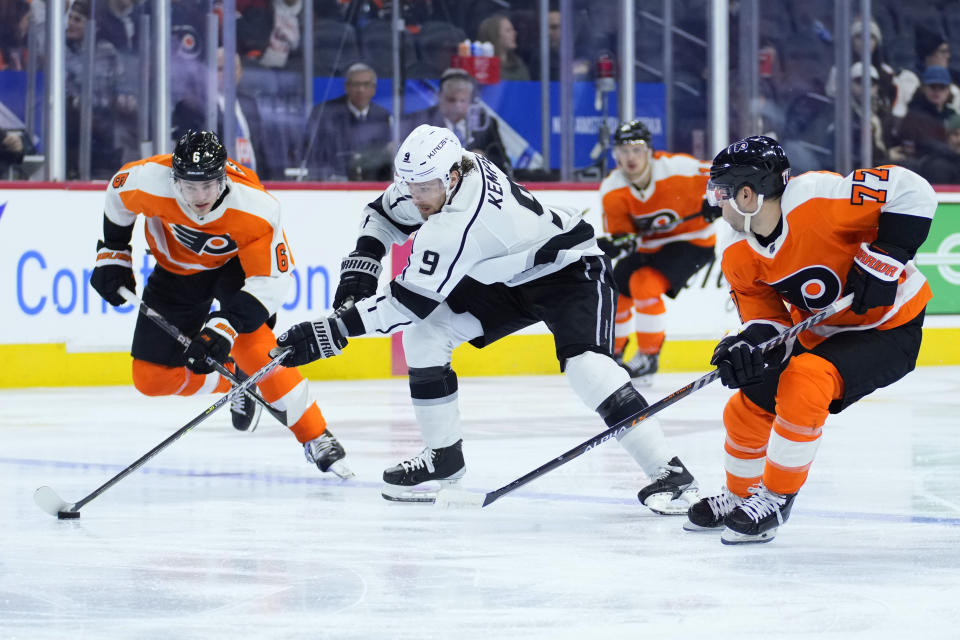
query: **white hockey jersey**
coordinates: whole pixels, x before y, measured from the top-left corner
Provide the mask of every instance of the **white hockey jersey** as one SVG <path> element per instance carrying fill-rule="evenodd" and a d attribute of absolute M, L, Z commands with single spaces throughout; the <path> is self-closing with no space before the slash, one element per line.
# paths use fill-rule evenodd
<path fill-rule="evenodd" d="M 441 210 L 425 222 L 410 199 L 394 184 L 365 209 L 359 235 L 374 237 L 386 247 L 405 242 L 411 232 L 415 232 L 411 256 L 405 269 L 377 296 L 360 301 L 356 306 L 363 324 L 363 333 L 391 333 L 428 316 L 466 276 L 485 284 L 498 283 L 515 286 L 553 273 L 587 256 L 603 255 L 596 243 L 593 227 L 582 219 L 582 212 L 572 208 L 542 205 L 522 186 L 515 183 L 483 156 L 464 151 L 464 156 L 473 160 L 477 168 L 465 174 Z M 352 327 L 350 335 L 359 335 Z"/>

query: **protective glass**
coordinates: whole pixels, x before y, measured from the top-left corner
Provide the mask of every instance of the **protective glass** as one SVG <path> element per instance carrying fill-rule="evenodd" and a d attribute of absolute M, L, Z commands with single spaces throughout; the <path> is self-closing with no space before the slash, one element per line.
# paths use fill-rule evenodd
<path fill-rule="evenodd" d="M 735 194 L 735 187 L 730 184 L 722 184 L 709 180 L 706 195 L 709 206 L 721 206 L 722 203 L 733 198 Z"/>

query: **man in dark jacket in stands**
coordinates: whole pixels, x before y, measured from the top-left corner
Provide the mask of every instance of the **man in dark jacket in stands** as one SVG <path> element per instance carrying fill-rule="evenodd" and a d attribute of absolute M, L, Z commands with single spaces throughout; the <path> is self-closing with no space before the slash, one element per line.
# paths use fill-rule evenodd
<path fill-rule="evenodd" d="M 309 179 L 382 181 L 392 179 L 393 145 L 391 133 L 391 115 L 387 109 L 372 102 L 376 91 L 377 79 L 375 71 L 365 63 L 355 63 L 347 69 L 345 76 L 345 95 L 314 106 L 308 120 L 303 152 Z"/>
<path fill-rule="evenodd" d="M 476 92 L 476 81 L 470 74 L 461 69 L 452 68 L 446 70 L 441 77 L 437 104 L 429 108 L 407 114 L 405 118 L 404 137 L 422 123 L 445 128 L 455 132 L 464 149 L 484 155 L 509 176 L 512 177 L 512 169 L 502 141 L 500 137 L 497 120 L 479 105 L 475 104 Z"/>
<path fill-rule="evenodd" d="M 957 114 L 948 104 L 950 100 L 950 85 L 951 79 L 947 69 L 939 66 L 930 66 L 924 71 L 921 79 L 923 83 L 910 102 L 908 110 L 899 128 L 899 137 L 908 165 L 930 181 L 937 181 L 926 172 L 925 165 L 930 158 L 943 155 L 948 150 L 946 122 Z"/>

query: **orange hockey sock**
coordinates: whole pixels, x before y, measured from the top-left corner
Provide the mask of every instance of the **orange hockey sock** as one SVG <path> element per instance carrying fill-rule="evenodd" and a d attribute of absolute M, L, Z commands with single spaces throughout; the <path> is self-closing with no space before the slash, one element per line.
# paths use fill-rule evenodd
<path fill-rule="evenodd" d="M 726 432 L 724 468 L 725 466 L 727 488 L 733 493 L 741 497 L 748 497 L 750 487 L 759 483 L 764 472 L 764 464 L 774 415 L 764 410 L 748 399 L 742 391 L 737 391 L 726 404 L 723 416 Z"/>
<path fill-rule="evenodd" d="M 776 417 L 774 421 L 763 478 L 764 484 L 772 491 L 783 494 L 796 493 L 803 486 L 819 446 L 822 428 L 829 413 L 830 402 L 843 397 L 844 387 L 842 378 L 834 365 L 828 361 L 811 353 L 804 353 L 792 359 L 780 377 L 777 396 Z"/>
<path fill-rule="evenodd" d="M 638 351 L 647 354 L 655 354 L 659 352 L 665 339 L 665 315 L 666 309 L 662 297 L 670 288 L 669 281 L 661 272 L 651 267 L 641 267 L 630 276 L 629 284 L 633 305 Z"/>

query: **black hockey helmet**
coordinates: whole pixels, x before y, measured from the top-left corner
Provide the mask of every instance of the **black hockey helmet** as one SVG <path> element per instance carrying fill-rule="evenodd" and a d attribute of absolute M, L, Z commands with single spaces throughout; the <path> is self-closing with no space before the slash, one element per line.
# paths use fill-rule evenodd
<path fill-rule="evenodd" d="M 650 146 L 652 137 L 651 133 L 645 124 L 639 118 L 619 124 L 613 135 L 613 144 L 615 145 L 644 143 Z"/>
<path fill-rule="evenodd" d="M 210 131 L 200 131 L 188 130 L 177 142 L 172 157 L 172 165 L 174 177 L 181 180 L 192 181 L 204 181 L 224 178 L 227 158 L 227 152 L 216 134 Z"/>
<path fill-rule="evenodd" d="M 778 197 L 782 194 L 789 177 L 790 164 L 783 149 L 776 140 L 765 136 L 751 136 L 735 142 L 719 153 L 714 159 L 710 171 L 710 180 L 707 187 L 710 204 L 715 206 L 723 201 L 734 197 L 742 186 L 749 186 L 757 193 L 767 198 Z"/>

